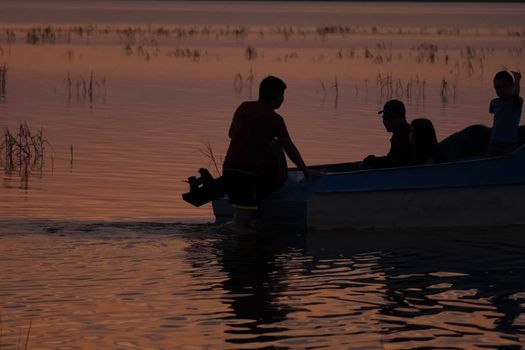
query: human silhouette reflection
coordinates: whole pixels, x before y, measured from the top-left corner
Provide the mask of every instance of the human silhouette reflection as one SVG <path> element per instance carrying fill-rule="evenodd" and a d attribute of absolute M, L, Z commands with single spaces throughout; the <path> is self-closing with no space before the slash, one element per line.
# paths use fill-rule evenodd
<path fill-rule="evenodd" d="M 211 247 L 195 259 L 200 262 L 214 260 L 225 274 L 221 284 L 221 301 L 228 306 L 229 316 L 222 316 L 225 324 L 225 341 L 243 347 L 276 346 L 281 341 L 300 333 L 299 338 L 311 337 L 311 329 L 302 329 L 295 313 L 299 311 L 319 329 L 329 325 L 330 330 L 315 335 L 320 343 L 333 344 L 336 340 L 354 337 L 358 340 L 371 341 L 379 338 L 382 344 L 393 344 L 398 348 L 440 348 L 456 339 L 455 349 L 478 342 L 480 347 L 517 349 L 524 331 L 518 320 L 522 318 L 525 287 L 525 238 L 514 229 L 493 231 L 487 229 L 467 231 L 398 231 L 310 232 L 303 234 L 269 232 L 221 233 L 215 236 Z M 285 297 L 290 290 L 296 298 L 292 302 Z M 201 251 L 195 242 L 195 252 Z"/>
<path fill-rule="evenodd" d="M 284 266 L 287 254 L 298 249 L 304 248 L 304 236 L 300 234 L 281 232 L 247 232 L 225 237 L 217 242 L 218 258 L 229 278 L 223 282 L 223 288 L 228 294 L 227 300 L 233 313 L 227 334 L 227 341 L 233 343 L 244 343 L 257 342 L 280 339 L 286 328 L 277 325 L 270 326 L 286 319 L 289 314 L 295 310 L 291 307 L 278 301 L 278 298 L 287 287 L 286 282 L 286 271 Z"/>

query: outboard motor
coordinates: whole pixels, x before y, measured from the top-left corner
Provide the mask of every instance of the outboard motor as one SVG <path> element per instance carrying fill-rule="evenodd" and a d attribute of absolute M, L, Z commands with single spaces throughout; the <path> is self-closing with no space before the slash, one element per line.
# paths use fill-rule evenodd
<path fill-rule="evenodd" d="M 201 177 L 192 176 L 188 177 L 187 181 L 190 187 L 190 191 L 182 195 L 183 200 L 197 207 L 201 206 L 213 200 L 222 198 L 225 193 L 224 182 L 222 176 L 215 179 L 213 177 L 207 169 L 202 168 L 198 171 Z"/>

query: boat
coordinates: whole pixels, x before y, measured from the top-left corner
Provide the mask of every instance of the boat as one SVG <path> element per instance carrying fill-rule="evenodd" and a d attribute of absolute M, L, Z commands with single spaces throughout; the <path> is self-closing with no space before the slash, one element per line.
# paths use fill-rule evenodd
<path fill-rule="evenodd" d="M 439 143 L 442 148 L 459 149 L 451 146 L 463 142 L 475 133 L 478 141 L 483 134 L 482 146 L 468 150 L 466 155 L 456 151 L 455 155 L 449 154 L 448 159 L 455 159 L 445 163 L 370 170 L 358 170 L 356 163 L 335 164 L 315 166 L 323 171 L 323 176 L 307 183 L 298 169 L 288 169 L 288 178 L 284 185 L 260 203 L 259 218 L 264 227 L 295 228 L 315 231 L 322 230 L 387 229 L 438 228 L 525 225 L 525 145 L 508 155 L 488 158 L 478 154 L 484 148 L 491 128 L 481 127 L 477 129 L 468 128 Z M 218 223 L 231 219 L 233 212 L 227 197 L 212 200 L 213 211 Z"/>

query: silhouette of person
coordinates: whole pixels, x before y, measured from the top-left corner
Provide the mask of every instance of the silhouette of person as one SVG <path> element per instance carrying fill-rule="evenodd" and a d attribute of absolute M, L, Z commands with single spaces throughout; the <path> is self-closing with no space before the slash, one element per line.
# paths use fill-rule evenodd
<path fill-rule="evenodd" d="M 489 112 L 494 115 L 493 126 L 488 150 L 488 154 L 493 156 L 502 155 L 512 152 L 518 145 L 519 138 L 518 131 L 523 103 L 523 99 L 519 96 L 520 92 L 520 85 L 521 73 L 512 71 L 512 74 L 507 71 L 500 71 L 495 75 L 493 80 L 494 88 L 499 98 L 493 99 L 490 103 Z"/>
<path fill-rule="evenodd" d="M 382 114 L 383 122 L 386 131 L 393 134 L 390 140 L 391 146 L 389 153 L 385 156 L 378 157 L 374 155 L 370 155 L 365 158 L 361 165 L 361 169 L 385 168 L 409 165 L 411 156 L 409 136 L 410 130 L 410 126 L 406 120 L 406 113 L 404 103 L 394 99 L 386 102 L 382 111 L 379 111 L 378 114 Z"/>
<path fill-rule="evenodd" d="M 410 131 L 409 138 L 411 145 L 411 163 L 414 165 L 439 163 L 445 161 L 440 151 L 434 127 L 432 123 L 429 119 L 420 118 L 418 119 L 414 119 L 410 124 Z"/>
<path fill-rule="evenodd" d="M 273 325 L 286 320 L 290 313 L 296 311 L 294 307 L 278 301 L 278 296 L 285 292 L 286 286 L 287 272 L 283 261 L 279 261 L 278 257 L 288 254 L 292 250 L 298 250 L 304 248 L 304 236 L 285 232 L 277 232 L 269 231 L 262 235 L 242 234 L 230 235 L 217 241 L 218 260 L 227 276 L 222 285 L 227 295 L 227 302 L 233 314 L 231 319 L 242 320 L 242 322 L 231 322 L 230 329 L 226 331 L 227 335 L 227 342 L 239 344 L 257 343 L 261 338 L 274 336 L 287 330 L 281 326 Z"/>
<path fill-rule="evenodd" d="M 307 180 L 316 176 L 317 172 L 307 168 L 299 151 L 293 142 L 289 134 L 283 118 L 275 110 L 283 104 L 286 85 L 280 78 L 269 76 L 261 81 L 259 89 L 259 99 L 255 101 L 247 101 L 242 103 L 235 112 L 229 131 L 230 143 L 223 166 L 223 172 L 226 192 L 234 209 L 234 223 L 239 227 L 250 227 L 258 208 L 260 200 L 269 194 L 284 182 L 286 174 L 286 163 L 275 159 L 284 158 L 281 149 L 287 154 L 290 159 L 303 173 Z M 280 179 L 276 180 L 275 173 L 281 173 Z M 272 169 L 270 164 L 277 164 L 277 169 Z"/>

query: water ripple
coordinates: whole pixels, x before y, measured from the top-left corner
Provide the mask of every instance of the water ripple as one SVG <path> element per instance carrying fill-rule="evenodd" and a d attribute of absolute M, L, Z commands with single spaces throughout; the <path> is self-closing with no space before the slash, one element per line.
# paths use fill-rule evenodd
<path fill-rule="evenodd" d="M 435 232 L 400 233 L 384 232 L 307 234 L 291 232 L 236 233 L 206 225 L 117 222 L 86 223 L 78 222 L 36 222 L 10 228 L 11 234 L 0 234 L 0 254 L 3 266 L 0 282 L 3 348 L 14 349 L 20 329 L 25 330 L 32 319 L 31 341 L 38 349 L 71 348 L 171 348 L 175 342 L 182 347 L 241 348 L 275 348 L 422 349 L 521 348 L 525 334 L 525 271 L 523 261 L 525 242 L 519 231 Z"/>

